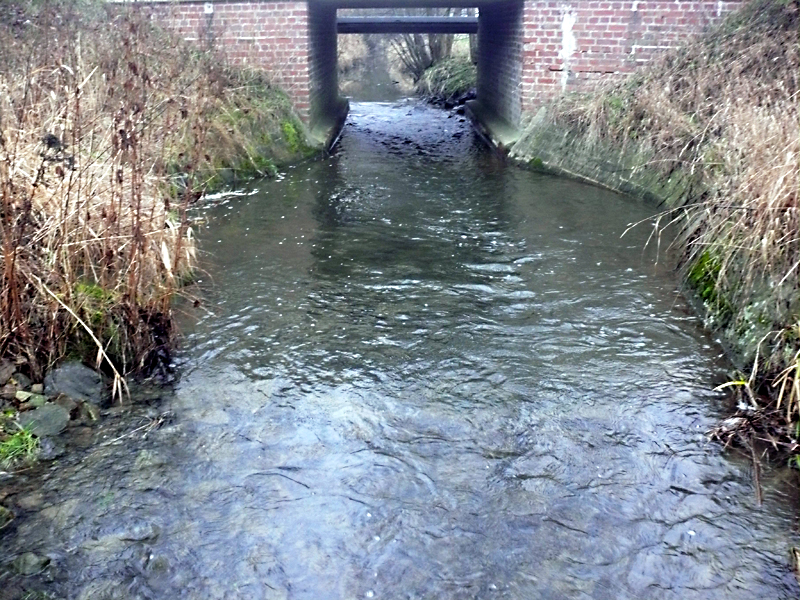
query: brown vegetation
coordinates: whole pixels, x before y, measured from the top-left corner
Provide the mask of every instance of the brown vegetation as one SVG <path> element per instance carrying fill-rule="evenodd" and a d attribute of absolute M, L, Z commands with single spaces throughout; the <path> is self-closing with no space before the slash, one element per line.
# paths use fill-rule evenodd
<path fill-rule="evenodd" d="M 677 242 L 687 283 L 706 305 L 709 327 L 721 332 L 747 373 L 734 383 L 741 392 L 743 415 L 767 409 L 782 418 L 790 447 L 794 436 L 784 425 L 800 420 L 800 222 L 798 195 L 800 183 L 800 121 L 798 87 L 800 72 L 800 4 L 795 0 L 758 0 L 725 21 L 721 27 L 655 62 L 644 72 L 610 85 L 591 98 L 570 98 L 561 105 L 557 119 L 568 126 L 621 147 L 632 146 L 654 157 L 644 168 L 660 169 L 667 178 L 677 169 L 693 175 L 700 193 L 688 204 L 663 215 L 680 223 L 682 232 Z M 761 422 L 761 417 L 742 421 Z"/>
<path fill-rule="evenodd" d="M 47 367 L 68 354 L 94 360 L 115 377 L 116 393 L 120 392 L 125 373 L 149 371 L 166 360 L 173 340 L 171 300 L 195 268 L 195 243 L 185 213 L 187 204 L 210 186 L 219 186 L 225 173 L 268 174 L 275 169 L 275 161 L 306 151 L 301 128 L 284 96 L 272 88 L 263 75 L 229 69 L 212 53 L 183 44 L 153 27 L 144 14 L 96 2 L 45 1 L 5 3 L 0 10 L 0 316 L 0 355 L 25 364 L 34 380 L 40 380 Z"/>

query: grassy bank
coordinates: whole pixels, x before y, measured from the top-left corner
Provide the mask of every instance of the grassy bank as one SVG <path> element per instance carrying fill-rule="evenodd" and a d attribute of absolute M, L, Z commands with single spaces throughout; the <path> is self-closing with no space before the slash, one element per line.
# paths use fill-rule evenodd
<path fill-rule="evenodd" d="M 274 174 L 278 165 L 313 153 L 286 96 L 270 84 L 268 75 L 229 67 L 212 51 L 185 44 L 154 27 L 143 13 L 96 1 L 34 0 L 4 3 L 0 11 L 0 332 L 0 356 L 37 383 L 50 366 L 68 356 L 96 364 L 115 379 L 115 392 L 120 394 L 126 374 L 151 371 L 166 362 L 173 344 L 171 300 L 192 277 L 197 250 L 185 212 L 189 203 L 208 190 L 218 189 L 236 178 Z"/>
<path fill-rule="evenodd" d="M 660 58 L 643 71 L 604 87 L 596 94 L 563 98 L 547 112 L 553 124 L 588 146 L 608 148 L 622 156 L 639 158 L 620 179 L 628 182 L 653 176 L 662 182 L 682 182 L 675 194 L 663 194 L 674 202 L 657 220 L 656 227 L 677 222 L 681 232 L 674 244 L 680 256 L 680 268 L 688 290 L 702 303 L 708 327 L 721 335 L 742 372 L 729 387 L 740 393 L 740 414 L 721 430 L 722 437 L 749 439 L 753 433 L 795 451 L 795 425 L 800 419 L 800 217 L 798 199 L 800 163 L 800 118 L 798 102 L 800 3 L 789 0 L 757 0 L 726 20 L 719 28 Z"/>
<path fill-rule="evenodd" d="M 458 54 L 442 60 L 425 70 L 416 86 L 417 92 L 424 97 L 447 104 L 456 101 L 475 89 L 477 82 L 477 70 L 468 55 Z"/>

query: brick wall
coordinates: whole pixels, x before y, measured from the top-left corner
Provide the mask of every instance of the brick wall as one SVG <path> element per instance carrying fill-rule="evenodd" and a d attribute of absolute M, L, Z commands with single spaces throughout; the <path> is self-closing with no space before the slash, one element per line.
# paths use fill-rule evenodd
<path fill-rule="evenodd" d="M 522 53 L 523 63 L 521 86 L 522 110 L 534 111 L 543 101 L 565 91 L 585 89 L 605 77 L 628 73 L 660 52 L 676 46 L 743 5 L 743 0 L 657 0 L 653 1 L 631 0 L 569 0 L 555 1 L 525 0 L 523 12 L 524 36 Z"/>
<path fill-rule="evenodd" d="M 549 98 L 566 91 L 585 89 L 601 79 L 627 73 L 651 59 L 657 53 L 677 45 L 741 6 L 744 0 L 508 0 L 484 5 L 479 11 L 478 98 L 486 108 L 512 125 L 519 123 L 523 111 L 534 111 Z M 338 113 L 337 98 L 335 7 L 320 3 L 217 0 L 212 3 L 185 0 L 181 2 L 149 2 L 158 19 L 184 37 L 202 44 L 212 40 L 234 61 L 270 70 L 276 83 L 286 90 L 306 122 Z"/>
<path fill-rule="evenodd" d="M 154 18 L 163 25 L 174 30 L 185 39 L 203 44 L 212 41 L 233 63 L 248 64 L 265 69 L 272 74 L 274 82 L 288 93 L 301 117 L 308 121 L 310 110 L 310 71 L 308 23 L 308 5 L 306 1 L 290 2 L 266 2 L 257 1 L 233 1 L 166 3 L 151 3 L 148 8 L 154 12 Z M 206 13 L 207 5 L 212 8 L 214 12 Z"/>

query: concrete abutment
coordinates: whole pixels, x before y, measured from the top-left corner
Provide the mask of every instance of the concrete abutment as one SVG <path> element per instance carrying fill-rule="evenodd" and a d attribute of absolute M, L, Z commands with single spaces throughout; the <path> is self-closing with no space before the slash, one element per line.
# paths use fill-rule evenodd
<path fill-rule="evenodd" d="M 326 148 L 331 146 L 343 124 L 349 108 L 347 101 L 339 96 L 337 64 L 338 55 L 337 46 L 336 7 L 328 4 L 308 2 L 308 33 L 309 41 L 307 62 L 309 71 L 310 97 L 309 111 L 306 115 L 312 137 Z"/>

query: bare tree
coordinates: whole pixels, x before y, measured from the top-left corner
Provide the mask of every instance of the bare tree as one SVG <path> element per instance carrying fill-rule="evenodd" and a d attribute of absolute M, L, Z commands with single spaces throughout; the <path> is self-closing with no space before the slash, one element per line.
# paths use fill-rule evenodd
<path fill-rule="evenodd" d="M 401 34 L 391 39 L 391 45 L 415 83 L 420 79 L 425 70 L 444 59 L 451 56 L 454 37 L 452 34 Z M 453 9 L 435 9 L 429 8 L 423 13 L 427 16 L 449 16 L 453 13 Z M 409 10 L 407 14 L 414 14 Z"/>

